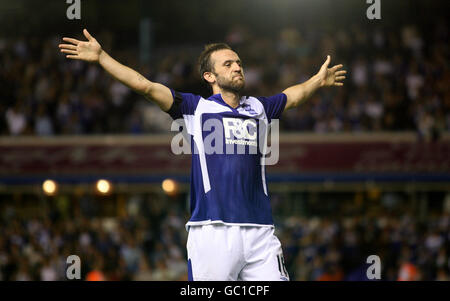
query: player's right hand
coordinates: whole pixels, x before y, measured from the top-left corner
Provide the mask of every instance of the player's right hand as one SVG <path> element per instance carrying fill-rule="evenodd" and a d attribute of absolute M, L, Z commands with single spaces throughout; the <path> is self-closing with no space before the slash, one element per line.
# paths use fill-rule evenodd
<path fill-rule="evenodd" d="M 82 60 L 84 61 L 98 63 L 100 55 L 102 51 L 102 47 L 101 46 L 94 37 L 93 38 L 85 28 L 82 32 L 88 41 L 81 41 L 71 38 L 64 37 L 63 40 L 69 44 L 60 44 L 59 47 L 61 52 L 66 54 L 66 57 L 70 59 Z"/>

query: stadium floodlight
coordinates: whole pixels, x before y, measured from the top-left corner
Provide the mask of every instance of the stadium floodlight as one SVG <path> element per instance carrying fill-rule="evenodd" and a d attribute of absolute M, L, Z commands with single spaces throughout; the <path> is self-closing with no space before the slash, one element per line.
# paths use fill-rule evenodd
<path fill-rule="evenodd" d="M 171 179 L 165 179 L 162 183 L 162 188 L 165 193 L 170 196 L 173 196 L 177 194 L 178 190 L 178 184 L 175 180 Z"/>
<path fill-rule="evenodd" d="M 107 180 L 103 179 L 101 179 L 97 181 L 96 186 L 97 191 L 101 194 L 107 195 L 106 194 L 110 193 L 112 187 L 111 183 Z"/>
<path fill-rule="evenodd" d="M 42 188 L 44 192 L 47 196 L 52 196 L 56 194 L 58 186 L 56 182 L 52 180 L 48 179 L 49 180 L 44 181 L 42 185 Z"/>

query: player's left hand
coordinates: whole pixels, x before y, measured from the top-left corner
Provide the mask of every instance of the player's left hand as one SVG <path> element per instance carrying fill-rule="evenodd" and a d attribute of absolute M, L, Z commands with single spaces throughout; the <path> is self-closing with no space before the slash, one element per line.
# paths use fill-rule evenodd
<path fill-rule="evenodd" d="M 344 85 L 342 81 L 346 78 L 345 74 L 348 72 L 344 70 L 340 70 L 343 66 L 342 64 L 336 65 L 330 68 L 328 68 L 328 67 L 330 63 L 331 59 L 330 55 L 328 55 L 326 60 L 317 74 L 317 75 L 320 80 L 320 84 L 322 87 L 333 86 L 342 86 Z"/>

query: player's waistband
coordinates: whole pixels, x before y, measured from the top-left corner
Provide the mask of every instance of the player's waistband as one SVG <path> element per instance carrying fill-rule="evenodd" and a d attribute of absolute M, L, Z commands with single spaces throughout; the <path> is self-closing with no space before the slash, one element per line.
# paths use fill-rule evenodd
<path fill-rule="evenodd" d="M 190 221 L 185 225 L 186 231 L 189 231 L 189 227 L 199 226 L 210 225 L 216 225 L 214 224 L 221 225 L 233 226 L 252 227 L 267 227 L 274 228 L 274 224 L 268 224 L 248 223 L 233 223 L 225 222 L 221 220 L 206 220 L 204 221 Z"/>

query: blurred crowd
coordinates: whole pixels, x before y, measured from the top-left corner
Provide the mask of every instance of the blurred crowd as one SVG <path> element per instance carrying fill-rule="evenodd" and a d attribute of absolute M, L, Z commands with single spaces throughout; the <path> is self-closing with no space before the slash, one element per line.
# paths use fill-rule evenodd
<path fill-rule="evenodd" d="M 284 255 L 293 279 L 301 281 L 305 280 L 314 281 L 366 281 L 369 268 L 374 262 L 368 260 L 369 256 L 379 256 L 381 281 L 450 281 L 450 194 L 446 196 L 443 205 L 425 216 L 421 217 L 411 211 L 411 200 L 395 194 L 387 193 L 382 196 L 379 205 L 370 206 L 358 214 L 350 214 L 344 210 L 340 210 L 333 217 L 327 216 L 304 217 L 292 216 L 283 219 L 279 234 L 284 247 Z"/>
<path fill-rule="evenodd" d="M 100 204 L 94 197 L 85 195 L 80 197 L 61 196 L 51 205 L 47 206 L 40 204 L 39 210 L 33 205 L 20 207 L 6 204 L 3 208 L 0 224 L 0 280 L 37 280 L 48 281 L 67 280 L 66 271 L 74 262 L 67 262 L 68 256 L 75 255 L 80 257 L 81 279 L 91 281 L 114 281 L 133 280 L 138 281 L 187 280 L 187 268 L 184 244 L 187 236 L 183 211 L 180 215 L 168 201 L 153 195 L 148 201 L 138 196 L 130 196 L 123 210 L 112 218 L 102 217 L 105 204 Z M 26 213 L 27 209 L 35 212 L 30 215 Z"/>
<path fill-rule="evenodd" d="M 221 39 L 231 45 L 238 53 L 243 61 L 246 78 L 246 94 L 260 96 L 278 93 L 291 85 L 303 82 L 316 73 L 329 53 L 332 57 L 332 64 L 342 63 L 349 73 L 344 87 L 323 90 L 298 108 L 285 113 L 281 121 L 282 131 L 311 131 L 315 133 L 393 131 L 411 130 L 426 138 L 437 138 L 441 132 L 450 131 L 450 71 L 449 28 L 446 20 L 440 20 L 425 29 L 410 24 L 394 28 L 375 26 L 365 29 L 357 25 L 328 32 L 320 32 L 310 28 L 287 27 L 272 35 L 255 35 L 249 27 L 238 25 L 231 28 Z M 0 39 L 0 135 L 59 135 L 141 133 L 167 132 L 170 128 L 170 118 L 156 107 L 114 80 L 97 65 L 67 60 L 57 49 L 62 37 L 55 36 L 42 40 L 36 37 L 25 37 L 14 39 Z M 152 51 L 150 62 L 138 62 L 138 51 L 133 47 L 123 51 L 115 50 L 114 33 L 106 32 L 98 35 L 92 33 L 113 57 L 139 71 L 151 80 L 181 91 L 196 93 L 208 98 L 210 91 L 201 83 L 195 62 L 204 45 L 177 45 L 156 47 Z"/>
<path fill-rule="evenodd" d="M 66 280 L 66 269 L 71 265 L 66 262 L 68 255 L 78 255 L 81 261 L 81 280 L 187 280 L 186 240 L 187 234 L 184 225 L 188 218 L 185 199 L 170 199 L 156 194 L 146 195 L 125 195 L 101 201 L 90 195 L 59 196 L 55 199 L 35 199 L 29 196 L 2 197 L 0 204 L 0 280 Z M 411 199 L 392 193 L 382 193 L 377 201 L 366 199 L 362 201 L 359 195 L 349 196 L 350 200 L 340 202 L 332 213 L 314 211 L 316 207 L 327 202 L 327 197 L 321 198 L 316 205 L 311 203 L 301 210 L 306 214 L 297 214 L 283 207 L 298 200 L 279 195 L 274 202 L 276 233 L 282 243 L 285 261 L 291 280 L 366 280 L 367 257 L 371 255 L 379 256 L 381 263 L 381 280 L 450 280 L 450 194 L 435 197 L 427 206 L 432 206 L 424 216 L 419 216 L 411 210 Z M 283 210 L 292 212 L 284 215 Z"/>

